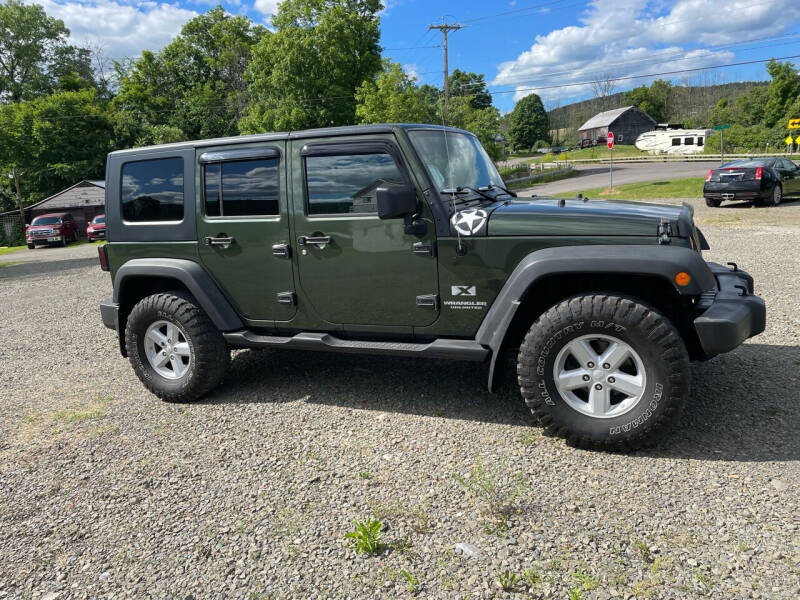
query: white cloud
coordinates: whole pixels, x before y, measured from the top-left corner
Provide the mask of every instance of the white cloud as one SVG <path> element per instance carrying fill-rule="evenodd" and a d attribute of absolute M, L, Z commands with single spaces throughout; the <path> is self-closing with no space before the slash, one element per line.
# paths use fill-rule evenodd
<path fill-rule="evenodd" d="M 44 8 L 48 15 L 61 19 L 70 30 L 73 43 L 84 45 L 87 41 L 101 44 L 108 56 L 114 58 L 133 57 L 139 55 L 143 49 L 159 50 L 178 34 L 184 23 L 198 14 L 194 11 L 182 8 L 175 4 L 148 1 L 132 4 L 110 0 L 96 0 L 89 2 L 46 0 L 37 0 Z"/>
<path fill-rule="evenodd" d="M 516 87 L 515 101 L 533 91 L 524 89 L 591 81 L 607 76 L 622 77 L 677 70 L 703 68 L 734 61 L 734 49 L 686 49 L 697 44 L 721 46 L 780 34 L 800 20 L 800 3 L 795 0 L 728 0 L 724 3 L 707 0 L 678 0 L 667 5 L 646 0 L 593 0 L 578 24 L 558 29 L 536 37 L 530 49 L 522 53 L 514 60 L 500 63 L 493 85 L 512 85 Z M 591 92 L 591 86 L 574 86 L 536 92 L 550 100 L 573 97 Z M 635 79 L 616 83 L 618 89 L 640 84 L 646 80 Z"/>
<path fill-rule="evenodd" d="M 265 15 L 273 15 L 277 13 L 278 5 L 280 4 L 280 0 L 255 0 L 254 8 L 259 12 Z"/>
<path fill-rule="evenodd" d="M 405 73 L 409 78 L 413 78 L 419 81 L 419 66 L 416 64 L 403 64 L 402 68 Z"/>

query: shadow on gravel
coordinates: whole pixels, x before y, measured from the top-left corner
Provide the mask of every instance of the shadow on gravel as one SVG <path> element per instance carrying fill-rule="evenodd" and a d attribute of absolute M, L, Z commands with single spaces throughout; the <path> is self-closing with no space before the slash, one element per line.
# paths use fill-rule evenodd
<path fill-rule="evenodd" d="M 97 257 L 91 257 L 87 258 L 81 258 L 43 261 L 39 262 L 34 261 L 24 262 L 9 265 L 4 267 L 0 267 L 0 280 L 5 279 L 16 279 L 47 274 L 92 266 L 99 266 Z M 13 262 L 13 258 L 9 258 L 9 262 Z"/>
<path fill-rule="evenodd" d="M 748 343 L 732 352 L 693 366 L 693 392 L 687 404 L 680 424 L 674 435 L 652 450 L 637 453 L 646 456 L 753 462 L 768 461 L 800 461 L 800 443 L 797 438 L 800 427 L 800 396 L 797 391 L 800 384 L 800 347 Z"/>
<path fill-rule="evenodd" d="M 778 206 L 763 206 L 747 201 L 740 201 L 732 203 L 724 203 L 717 209 L 747 209 L 751 208 L 762 209 L 779 209 L 786 206 L 791 206 L 800 204 L 800 198 L 783 198 L 781 202 Z"/>
<path fill-rule="evenodd" d="M 200 403 L 266 403 L 298 401 L 352 408 L 441 417 L 529 427 L 534 423 L 515 388 L 508 384 L 500 393 L 490 394 L 485 390 L 487 371 L 486 365 L 436 360 L 349 355 L 294 351 L 241 351 L 234 356 L 228 382 Z M 733 352 L 693 366 L 693 391 L 676 432 L 654 449 L 637 452 L 636 456 L 734 461 L 800 461 L 800 444 L 797 437 L 800 426 L 800 347 L 746 344 Z"/>
<path fill-rule="evenodd" d="M 497 394 L 490 394 L 486 389 L 488 366 L 474 363 L 416 358 L 402 358 L 386 356 L 348 355 L 320 352 L 255 350 L 239 352 L 235 355 L 225 384 L 200 402 L 213 404 L 228 403 L 267 403 L 295 401 L 307 397 L 307 402 L 353 408 L 469 420 L 510 425 L 531 426 L 534 422 L 518 393 L 509 387 Z"/>

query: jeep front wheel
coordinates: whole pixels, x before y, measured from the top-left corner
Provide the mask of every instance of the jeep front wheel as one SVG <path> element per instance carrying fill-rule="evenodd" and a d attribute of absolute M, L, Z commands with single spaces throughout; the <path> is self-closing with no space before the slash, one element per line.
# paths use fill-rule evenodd
<path fill-rule="evenodd" d="M 587 294 L 568 299 L 550 308 L 531 326 L 520 349 L 518 361 L 518 379 L 522 395 L 531 411 L 548 431 L 579 447 L 609 450 L 629 450 L 653 444 L 677 422 L 689 391 L 689 358 L 681 337 L 670 321 L 654 309 L 629 298 L 600 294 Z"/>
<path fill-rule="evenodd" d="M 125 338 L 127 354 L 138 377 L 149 390 L 161 399 L 171 402 L 185 402 L 197 399 L 216 387 L 224 378 L 230 359 L 230 351 L 222 335 L 190 294 L 180 290 L 148 296 L 136 304 L 127 319 Z"/>

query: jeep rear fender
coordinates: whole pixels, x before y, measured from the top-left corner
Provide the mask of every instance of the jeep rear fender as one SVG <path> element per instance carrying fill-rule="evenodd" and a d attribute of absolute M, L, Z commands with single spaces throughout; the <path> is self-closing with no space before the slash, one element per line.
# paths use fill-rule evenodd
<path fill-rule="evenodd" d="M 117 269 L 114 279 L 113 301 L 118 304 L 124 302 L 130 285 L 135 283 L 137 277 L 156 277 L 175 280 L 188 290 L 220 331 L 231 331 L 244 328 L 244 324 L 230 303 L 204 268 L 196 262 L 184 259 L 158 258 L 131 259 Z M 124 324 L 120 323 L 121 328 L 124 332 Z"/>
<path fill-rule="evenodd" d="M 475 338 L 478 343 L 490 347 L 492 352 L 489 380 L 489 390 L 493 389 L 495 364 L 511 323 L 527 291 L 544 278 L 555 275 L 572 275 L 576 277 L 589 274 L 631 275 L 657 277 L 669 283 L 682 296 L 698 296 L 715 286 L 714 276 L 699 253 L 687 247 L 663 245 L 584 245 L 577 246 L 552 247 L 533 252 L 522 259 L 506 281 L 480 326 Z M 689 273 L 691 279 L 687 286 L 678 286 L 673 278 L 681 271 Z"/>

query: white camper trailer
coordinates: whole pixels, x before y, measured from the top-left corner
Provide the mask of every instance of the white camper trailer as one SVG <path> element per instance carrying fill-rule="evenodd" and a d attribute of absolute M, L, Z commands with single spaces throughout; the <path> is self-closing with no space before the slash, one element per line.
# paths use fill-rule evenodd
<path fill-rule="evenodd" d="M 652 154 L 692 154 L 702 152 L 707 138 L 714 130 L 709 129 L 697 129 L 667 128 L 659 125 L 656 130 L 643 133 L 636 140 L 635 147 L 642 151 L 646 151 Z"/>

